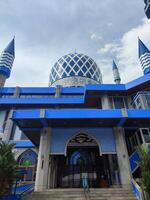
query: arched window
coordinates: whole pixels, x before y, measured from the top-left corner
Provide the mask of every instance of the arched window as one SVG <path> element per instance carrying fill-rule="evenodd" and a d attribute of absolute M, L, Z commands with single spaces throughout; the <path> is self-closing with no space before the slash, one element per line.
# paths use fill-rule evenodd
<path fill-rule="evenodd" d="M 36 165 L 37 161 L 37 155 L 33 150 L 29 149 L 27 150 L 20 155 L 18 159 L 18 164 L 22 166 L 23 164 L 23 166 L 27 166 Z"/>
<path fill-rule="evenodd" d="M 28 149 L 19 156 L 18 161 L 19 169 L 23 169 L 27 170 L 27 174 L 26 174 L 22 177 L 22 181 L 34 181 L 35 177 L 35 174 L 37 162 L 37 155 L 33 150 L 29 149 Z"/>

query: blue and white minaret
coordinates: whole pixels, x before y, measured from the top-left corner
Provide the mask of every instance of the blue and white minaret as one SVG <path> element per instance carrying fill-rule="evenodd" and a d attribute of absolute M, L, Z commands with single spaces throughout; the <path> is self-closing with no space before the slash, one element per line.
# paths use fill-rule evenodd
<path fill-rule="evenodd" d="M 138 46 L 139 44 L 139 58 L 140 62 L 144 75 L 150 73 L 150 51 L 140 39 L 139 38 L 138 44 L 139 42 Z"/>
<path fill-rule="evenodd" d="M 116 84 L 120 84 L 121 80 L 119 71 L 117 66 L 114 60 L 113 61 L 112 67 L 113 73 L 114 81 Z"/>
<path fill-rule="evenodd" d="M 5 83 L 6 79 L 10 77 L 10 75 L 13 64 L 15 56 L 15 39 L 13 38 L 12 40 L 4 50 L 1 55 L 0 58 L 0 87 L 3 87 Z"/>

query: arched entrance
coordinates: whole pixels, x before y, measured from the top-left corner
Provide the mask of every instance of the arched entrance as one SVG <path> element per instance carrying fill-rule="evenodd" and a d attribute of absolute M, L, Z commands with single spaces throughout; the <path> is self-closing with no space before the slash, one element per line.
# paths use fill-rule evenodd
<path fill-rule="evenodd" d="M 66 150 L 66 158 L 62 156 L 58 159 L 57 182 L 57 186 L 60 187 L 70 187 L 74 188 L 75 187 L 77 188 L 82 187 L 82 178 L 87 176 L 90 187 L 101 187 L 101 182 L 102 178 L 105 182 L 103 182 L 107 188 L 110 183 L 110 175 L 109 164 L 108 155 L 101 155 L 101 153 L 100 144 L 92 137 L 84 133 L 79 133 L 70 139 L 67 145 Z"/>
<path fill-rule="evenodd" d="M 35 176 L 37 161 L 37 155 L 33 150 L 29 149 L 28 149 L 22 153 L 18 158 L 17 163 L 18 161 L 18 167 L 19 169 L 23 169 L 27 170 L 27 174 L 23 175 L 22 177 L 22 181 L 28 182 L 26 181 L 31 181 L 31 182 L 35 180 Z"/>

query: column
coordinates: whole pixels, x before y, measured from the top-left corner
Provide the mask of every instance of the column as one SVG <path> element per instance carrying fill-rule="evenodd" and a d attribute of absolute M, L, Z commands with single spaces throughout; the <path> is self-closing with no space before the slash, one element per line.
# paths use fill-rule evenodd
<path fill-rule="evenodd" d="M 114 180 L 113 176 L 114 170 L 113 158 L 112 157 L 113 155 L 112 154 L 108 154 L 108 159 L 109 163 L 110 173 L 112 184 L 113 186 L 114 184 Z"/>
<path fill-rule="evenodd" d="M 51 155 L 50 159 L 49 172 L 48 184 L 48 188 L 53 188 L 54 176 L 54 159 Z"/>
<path fill-rule="evenodd" d="M 6 123 L 6 124 L 2 140 L 8 142 L 10 139 L 13 126 L 13 122 L 14 123 L 11 119 L 13 112 L 13 110 L 10 110 L 8 116 L 7 121 L 3 122 L 5 123 Z M 18 87 L 16 87 L 14 91 L 14 93 L 12 97 L 15 98 L 19 98 L 20 92 L 20 88 Z"/>
<path fill-rule="evenodd" d="M 6 78 L 7 77 L 2 74 L 0 74 L 0 88 L 4 87 L 6 79 Z"/>
<path fill-rule="evenodd" d="M 101 96 L 101 99 L 102 109 L 110 109 L 110 105 L 109 98 L 107 94 L 105 94 Z"/>
<path fill-rule="evenodd" d="M 124 129 L 120 127 L 115 127 L 114 130 L 116 141 L 116 147 L 118 162 L 120 175 L 121 183 L 124 189 L 125 188 L 130 188 L 131 186 L 130 181 L 131 183 L 131 174 L 129 161 L 127 149 L 125 139 Z"/>
<path fill-rule="evenodd" d="M 48 176 L 49 162 L 49 158 L 50 144 L 51 130 L 50 128 L 46 128 L 41 131 L 40 141 L 38 157 L 37 169 L 36 174 L 35 187 L 35 191 L 43 191 L 48 188 Z"/>

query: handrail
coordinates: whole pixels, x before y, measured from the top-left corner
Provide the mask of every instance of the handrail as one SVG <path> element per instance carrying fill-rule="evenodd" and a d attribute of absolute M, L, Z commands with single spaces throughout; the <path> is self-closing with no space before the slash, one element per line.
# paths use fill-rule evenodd
<path fill-rule="evenodd" d="M 89 192 L 90 192 L 89 188 L 88 179 L 87 177 L 83 177 L 82 180 L 82 186 L 84 190 L 85 199 L 88 200 L 90 199 Z"/>
<path fill-rule="evenodd" d="M 31 194 L 34 190 L 34 184 L 31 185 L 31 186 L 19 194 L 22 195 Z"/>
<path fill-rule="evenodd" d="M 22 185 L 15 188 L 17 189 L 13 188 L 12 191 L 13 194 L 15 189 L 16 191 L 14 192 L 18 195 L 22 195 L 20 196 L 32 193 L 34 189 L 34 184 L 25 184 L 27 185 Z"/>
<path fill-rule="evenodd" d="M 131 181 L 131 182 L 133 189 L 134 192 L 138 200 L 144 200 L 143 193 L 141 188 L 133 178 Z"/>

